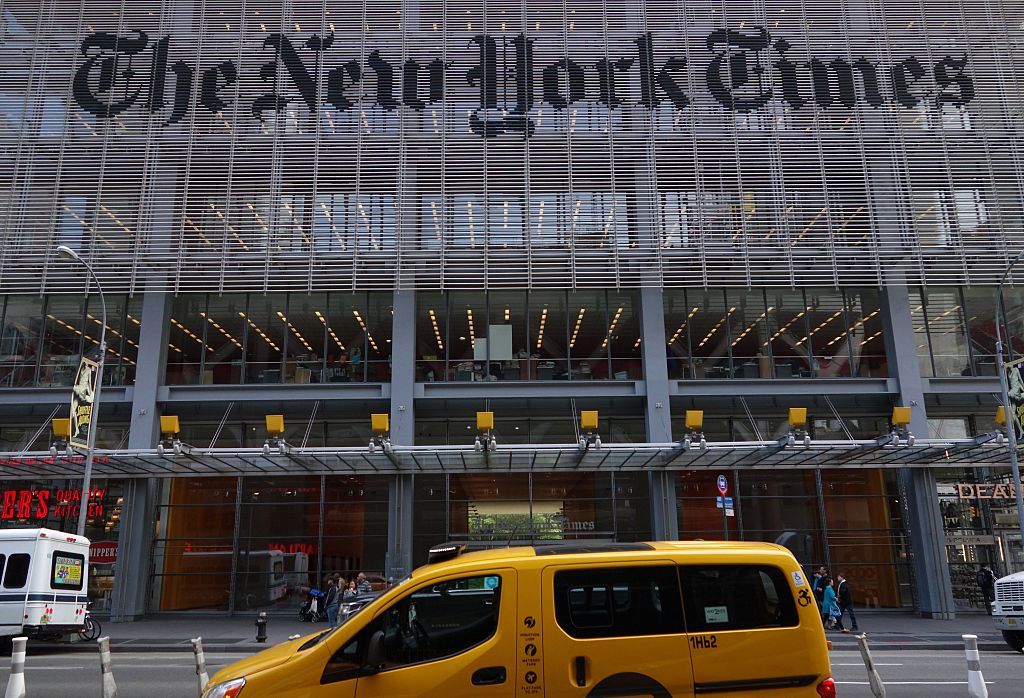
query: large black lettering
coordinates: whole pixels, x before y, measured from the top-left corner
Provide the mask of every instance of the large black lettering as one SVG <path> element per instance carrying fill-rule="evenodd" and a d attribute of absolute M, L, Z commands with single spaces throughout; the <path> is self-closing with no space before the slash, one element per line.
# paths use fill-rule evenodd
<path fill-rule="evenodd" d="M 271 47 L 275 49 L 275 60 L 260 67 L 260 77 L 265 82 L 276 84 L 279 63 L 284 65 L 288 76 L 311 112 L 315 114 L 318 110 L 317 88 L 318 68 L 311 74 L 303 63 L 293 45 L 287 37 L 279 33 L 273 33 L 264 40 L 263 48 Z M 278 112 L 283 110 L 291 100 L 276 92 L 260 96 L 253 102 L 253 115 L 262 120 L 264 112 L 268 110 Z M 330 47 L 334 38 L 332 33 L 325 38 L 313 34 L 304 45 L 316 52 L 324 51 Z"/>
<path fill-rule="evenodd" d="M 132 58 L 142 52 L 150 42 L 145 32 L 138 32 L 137 37 L 119 36 L 107 33 L 98 33 L 84 39 L 80 47 L 81 53 L 88 58 L 75 73 L 72 86 L 74 98 L 81 108 L 99 118 L 107 119 L 122 113 L 131 107 L 139 97 L 142 88 L 135 84 L 137 74 L 132 65 Z M 120 92 L 120 98 L 115 97 L 115 92 Z M 99 51 L 92 56 L 92 51 Z"/>
<path fill-rule="evenodd" d="M 599 101 L 604 103 L 610 108 L 615 108 L 621 106 L 623 102 L 618 96 L 616 85 L 616 73 L 626 73 L 631 67 L 634 61 L 630 59 L 623 59 L 613 60 L 601 59 L 596 64 L 599 83 Z"/>
<path fill-rule="evenodd" d="M 163 109 L 165 105 L 164 98 L 165 94 L 169 43 L 169 37 L 164 37 L 157 42 L 154 47 L 154 55 L 151 72 L 150 90 L 148 102 L 148 109 L 154 113 Z M 191 96 L 194 71 L 189 65 L 182 61 L 177 61 L 170 68 L 175 77 L 174 101 L 171 115 L 168 120 L 168 124 L 175 124 L 184 117 L 188 110 Z"/>
<path fill-rule="evenodd" d="M 936 98 L 936 102 L 940 109 L 943 104 L 952 104 L 958 106 L 962 106 L 971 102 L 975 96 L 975 88 L 973 80 L 966 72 L 968 62 L 966 57 L 958 58 L 947 56 L 940 61 L 934 68 L 934 74 L 938 88 Z M 956 88 L 952 92 L 947 88 Z"/>
<path fill-rule="evenodd" d="M 379 51 L 375 50 L 368 55 L 368 68 L 374 72 L 376 77 L 377 97 L 377 104 L 388 111 L 395 110 L 399 104 L 394 95 L 394 68 L 382 58 Z"/>
<path fill-rule="evenodd" d="M 417 110 L 423 110 L 428 103 L 441 102 L 443 98 L 444 76 L 444 62 L 437 58 L 425 66 L 410 59 L 405 62 L 403 69 L 403 104 Z M 420 95 L 420 72 L 425 71 L 427 75 L 427 98 L 423 99 Z"/>
<path fill-rule="evenodd" d="M 860 72 L 865 101 L 871 106 L 877 108 L 883 106 L 885 102 L 881 89 L 878 68 L 872 63 L 864 58 L 860 58 L 853 65 L 854 69 Z"/>
<path fill-rule="evenodd" d="M 504 132 L 518 132 L 528 137 L 534 132 L 534 125 L 529 116 L 529 110 L 532 104 L 532 42 L 521 35 L 512 42 L 516 49 L 515 92 L 518 101 L 513 109 L 498 113 L 498 85 L 497 44 L 494 39 L 486 35 L 475 35 L 470 42 L 478 47 L 479 62 L 466 72 L 467 84 L 480 90 L 479 108 L 470 115 L 469 122 L 471 131 L 486 138 L 494 137 Z M 502 71 L 502 77 L 506 86 L 510 71 Z"/>
<path fill-rule="evenodd" d="M 827 64 L 817 58 L 813 58 L 810 63 L 815 100 L 819 107 L 827 108 L 837 101 L 847 108 L 855 108 L 857 97 L 852 66 L 845 60 L 838 58 Z M 837 89 L 837 95 L 832 91 L 833 75 Z"/>
<path fill-rule="evenodd" d="M 793 109 L 799 109 L 808 102 L 801 94 L 797 70 L 799 65 L 788 58 L 786 54 L 793 46 L 783 38 L 774 43 L 775 50 L 779 53 L 780 57 L 773 65 L 779 72 L 783 89 L 783 98 Z"/>
<path fill-rule="evenodd" d="M 673 72 L 686 67 L 686 59 L 681 57 L 670 58 L 660 70 L 655 70 L 653 43 L 650 32 L 636 39 L 639 55 L 640 71 L 641 103 L 649 109 L 654 109 L 662 100 L 658 93 L 660 89 L 677 108 L 681 109 L 689 105 L 689 100 L 677 82 Z"/>
<path fill-rule="evenodd" d="M 764 70 L 758 54 L 770 46 L 770 36 L 766 29 L 760 27 L 756 35 L 734 30 L 718 30 L 709 35 L 706 42 L 707 48 L 715 54 L 708 66 L 705 81 L 712 96 L 727 109 L 743 113 L 753 111 L 766 105 L 772 98 L 772 92 L 762 86 L 761 80 Z"/>
<path fill-rule="evenodd" d="M 204 71 L 201 80 L 201 90 L 200 103 L 206 108 L 215 113 L 223 112 L 229 105 L 218 95 L 219 91 L 237 82 L 238 77 L 237 68 L 233 61 L 226 61 Z"/>
<path fill-rule="evenodd" d="M 583 68 L 571 60 L 563 59 L 544 68 L 542 72 L 543 90 L 544 101 L 548 102 L 555 110 L 563 110 L 570 104 L 585 99 L 585 78 Z M 563 81 L 561 75 L 563 68 L 568 78 L 568 98 L 564 96 L 561 89 Z"/>
<path fill-rule="evenodd" d="M 354 60 L 350 60 L 328 73 L 327 78 L 327 102 L 340 111 L 346 111 L 354 106 L 354 101 L 346 95 L 347 90 L 359 84 L 361 77 L 361 69 L 359 63 Z"/>
<path fill-rule="evenodd" d="M 908 108 L 915 108 L 924 98 L 920 95 L 914 94 L 913 89 L 915 83 L 925 76 L 926 71 L 916 57 L 911 56 L 894 66 L 892 70 L 892 77 L 896 101 Z"/>

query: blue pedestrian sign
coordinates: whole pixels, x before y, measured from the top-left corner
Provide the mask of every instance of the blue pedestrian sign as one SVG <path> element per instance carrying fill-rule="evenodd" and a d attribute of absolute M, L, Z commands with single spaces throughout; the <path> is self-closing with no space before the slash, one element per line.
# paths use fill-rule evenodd
<path fill-rule="evenodd" d="M 723 496 L 727 494 L 729 489 L 728 478 L 723 474 L 719 474 L 717 480 L 717 488 L 719 493 Z"/>

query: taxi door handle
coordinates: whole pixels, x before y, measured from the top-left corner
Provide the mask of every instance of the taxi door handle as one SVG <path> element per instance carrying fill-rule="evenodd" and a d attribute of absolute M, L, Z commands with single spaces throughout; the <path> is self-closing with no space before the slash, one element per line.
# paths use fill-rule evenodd
<path fill-rule="evenodd" d="M 489 667 L 480 669 L 474 672 L 472 676 L 472 685 L 496 685 L 505 683 L 507 673 L 505 667 Z"/>
<path fill-rule="evenodd" d="M 585 687 L 587 682 L 587 659 L 583 656 L 578 656 L 574 658 L 575 668 L 575 679 L 578 687 Z"/>

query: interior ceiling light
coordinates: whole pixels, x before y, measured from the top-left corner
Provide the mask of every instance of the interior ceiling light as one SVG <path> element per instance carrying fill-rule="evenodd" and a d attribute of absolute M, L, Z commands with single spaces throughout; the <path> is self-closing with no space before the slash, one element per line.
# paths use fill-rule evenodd
<path fill-rule="evenodd" d="M 255 323 L 243 312 L 239 310 L 238 315 L 245 320 L 252 329 L 272 348 L 276 351 L 280 351 L 280 349 L 262 329 Z"/>
<path fill-rule="evenodd" d="M 299 340 L 310 353 L 314 352 L 313 348 L 302 335 L 286 317 L 281 311 L 276 311 L 279 317 Z"/>
<path fill-rule="evenodd" d="M 434 309 L 429 309 L 428 312 L 439 351 L 444 352 L 444 347 Z"/>
<path fill-rule="evenodd" d="M 698 311 L 700 307 L 694 307 L 687 316 L 668 342 L 669 346 L 678 340 L 687 324 L 694 316 Z"/>
<path fill-rule="evenodd" d="M 718 321 L 718 322 L 709 332 L 699 344 L 697 348 L 699 349 L 703 347 L 714 335 L 718 331 L 731 315 L 736 311 L 736 307 L 731 307 L 723 318 Z"/>
<path fill-rule="evenodd" d="M 225 329 L 221 325 L 215 321 L 204 312 L 199 312 L 200 316 L 204 318 L 211 326 L 218 330 L 221 334 L 238 348 L 241 349 L 243 348 L 242 344 L 236 339 Z M 213 351 L 212 347 L 207 347 L 209 351 Z"/>
<path fill-rule="evenodd" d="M 625 308 L 619 307 L 609 326 L 604 342 L 602 344 L 602 348 L 607 347 L 610 339 L 611 339 L 624 309 Z"/>
<path fill-rule="evenodd" d="M 543 338 L 548 312 L 547 306 L 543 307 L 539 323 L 538 335 L 536 347 L 540 350 L 543 343 Z"/>
<path fill-rule="evenodd" d="M 570 348 L 574 348 L 581 326 L 586 310 L 585 308 L 581 307 L 575 323 L 574 329 L 571 337 L 570 344 Z"/>
<path fill-rule="evenodd" d="M 345 352 L 346 348 L 334 331 L 328 324 L 324 316 L 320 311 L 317 310 L 313 312 L 323 325 L 331 338 L 339 348 L 341 350 Z"/>
<path fill-rule="evenodd" d="M 353 314 L 358 323 L 365 334 L 369 343 L 375 351 L 379 351 L 378 347 L 359 312 L 357 309 L 353 309 Z"/>

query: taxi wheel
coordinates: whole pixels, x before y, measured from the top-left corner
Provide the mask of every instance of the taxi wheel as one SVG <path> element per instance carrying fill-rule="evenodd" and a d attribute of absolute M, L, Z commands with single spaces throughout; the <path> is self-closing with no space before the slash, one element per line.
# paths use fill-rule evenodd
<path fill-rule="evenodd" d="M 1002 635 L 1006 643 L 1013 649 L 1018 652 L 1024 653 L 1024 631 L 1003 630 Z"/>

